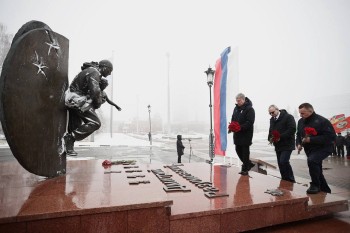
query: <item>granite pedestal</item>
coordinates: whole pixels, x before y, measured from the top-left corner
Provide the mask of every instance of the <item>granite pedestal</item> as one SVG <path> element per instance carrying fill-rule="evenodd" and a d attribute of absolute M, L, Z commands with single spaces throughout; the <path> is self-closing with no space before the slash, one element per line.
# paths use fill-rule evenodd
<path fill-rule="evenodd" d="M 242 176 L 238 174 L 240 168 L 202 163 L 193 163 L 175 167 L 185 171 L 187 175 L 175 171 L 173 166 L 161 164 L 138 164 L 131 168 L 124 165 L 114 165 L 104 168 L 102 164 L 103 160 L 76 160 L 67 162 L 67 175 L 49 179 L 30 174 L 19 165 L 17 161 L 4 162 L 0 164 L 0 232 L 25 232 L 29 233 L 48 232 L 157 232 L 162 233 L 169 232 L 173 233 L 190 232 L 238 232 L 266 227 L 289 222 L 293 222 L 348 210 L 348 201 L 335 195 L 322 193 L 314 195 L 306 195 L 306 187 L 254 172 L 250 172 L 248 176 Z M 177 183 L 191 191 L 172 191 L 166 192 L 164 188 L 168 184 L 160 179 L 155 171 L 164 171 L 165 179 L 172 179 L 171 183 Z M 217 189 L 210 198 L 205 194 L 211 192 L 205 187 L 200 187 L 191 177 L 195 177 L 203 183 L 210 183 Z M 276 190 L 283 192 L 282 196 L 275 196 L 265 191 Z M 130 181 L 141 181 L 137 184 Z M 221 196 L 215 194 L 226 194 Z M 134 172 L 129 171 L 134 168 Z"/>

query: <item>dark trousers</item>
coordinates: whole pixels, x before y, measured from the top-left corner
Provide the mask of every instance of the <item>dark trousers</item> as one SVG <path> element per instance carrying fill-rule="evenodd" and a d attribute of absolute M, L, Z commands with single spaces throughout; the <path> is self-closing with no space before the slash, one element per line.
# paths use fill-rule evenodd
<path fill-rule="evenodd" d="M 250 158 L 250 146 L 244 146 L 236 145 L 235 148 L 237 154 L 239 158 L 243 164 L 242 167 L 242 171 L 248 171 L 250 167 L 250 163 L 251 163 L 249 156 Z"/>
<path fill-rule="evenodd" d="M 87 137 L 95 131 L 99 129 L 101 125 L 101 123 L 98 117 L 93 108 L 90 108 L 90 109 L 84 112 L 79 111 L 81 110 L 73 109 L 69 109 L 69 115 L 68 132 L 74 136 L 75 140 L 79 141 L 82 140 Z"/>
<path fill-rule="evenodd" d="M 325 152 L 323 151 L 321 152 L 313 152 L 307 155 L 307 161 L 309 169 L 309 173 L 311 178 L 311 184 L 315 186 L 320 188 L 320 190 L 324 192 L 331 193 L 331 190 L 328 185 L 323 174 L 322 165 L 322 161 L 329 156 L 329 152 Z"/>
<path fill-rule="evenodd" d="M 350 156 L 350 146 L 346 146 L 347 156 Z"/>
<path fill-rule="evenodd" d="M 178 155 L 178 163 L 181 163 L 181 156 L 183 155 Z"/>
<path fill-rule="evenodd" d="M 337 148 L 337 154 L 340 158 L 340 156 L 344 157 L 344 146 L 336 146 Z"/>
<path fill-rule="evenodd" d="M 276 151 L 277 159 L 278 164 L 281 176 L 282 179 L 287 181 L 294 182 L 295 182 L 295 180 L 292 168 L 289 161 L 291 156 L 292 150 L 288 151 Z"/>

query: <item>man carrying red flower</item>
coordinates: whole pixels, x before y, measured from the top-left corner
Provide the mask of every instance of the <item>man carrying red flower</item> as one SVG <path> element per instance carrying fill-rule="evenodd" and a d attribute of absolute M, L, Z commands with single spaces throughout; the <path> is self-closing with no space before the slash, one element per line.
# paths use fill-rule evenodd
<path fill-rule="evenodd" d="M 298 151 L 302 151 L 303 147 L 307 157 L 307 161 L 309 169 L 309 172 L 311 179 L 310 187 L 307 191 L 308 194 L 315 194 L 321 192 L 332 193 L 324 177 L 322 169 L 322 161 L 330 155 L 333 151 L 333 142 L 335 141 L 336 135 L 333 126 L 329 120 L 315 113 L 312 105 L 308 103 L 304 103 L 299 106 L 299 111 L 301 118 L 298 122 L 296 143 Z"/>
<path fill-rule="evenodd" d="M 233 137 L 233 141 L 235 145 L 235 149 L 237 154 L 239 158 L 243 164 L 240 174 L 243 175 L 248 175 L 248 171 L 255 165 L 249 160 L 250 152 L 250 145 L 252 144 L 253 132 L 253 126 L 255 119 L 255 112 L 252 106 L 252 102 L 243 94 L 241 93 L 236 96 L 236 107 L 235 107 L 231 118 L 231 122 L 229 126 L 229 133 L 234 132 Z"/>
<path fill-rule="evenodd" d="M 268 139 L 275 147 L 276 155 L 282 181 L 283 180 L 289 181 L 294 183 L 295 181 L 293 171 L 289 161 L 292 152 L 295 148 L 295 140 L 296 124 L 293 116 L 283 109 L 279 110 L 279 108 L 275 105 L 270 105 L 268 109 L 270 116 L 271 114 L 270 122 L 270 126 L 269 130 Z"/>

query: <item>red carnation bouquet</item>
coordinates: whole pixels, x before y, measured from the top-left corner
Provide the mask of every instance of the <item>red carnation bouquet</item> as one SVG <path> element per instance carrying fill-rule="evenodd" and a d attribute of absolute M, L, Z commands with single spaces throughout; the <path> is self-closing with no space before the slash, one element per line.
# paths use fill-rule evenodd
<path fill-rule="evenodd" d="M 103 167 L 106 168 L 110 167 L 112 164 L 113 163 L 109 160 L 104 160 L 102 164 Z"/>
<path fill-rule="evenodd" d="M 317 130 L 316 132 L 315 128 L 310 127 L 306 127 L 304 128 L 305 136 L 306 137 L 302 138 L 302 144 L 309 143 L 310 141 L 310 136 L 316 136 L 317 134 Z M 300 152 L 300 150 L 298 150 L 298 155 Z"/>
<path fill-rule="evenodd" d="M 316 136 L 317 134 L 317 130 L 316 132 L 315 128 L 309 127 L 305 127 L 304 129 L 305 133 L 305 137 L 312 136 Z"/>
<path fill-rule="evenodd" d="M 274 130 L 271 132 L 272 136 L 269 141 L 270 143 L 268 144 L 273 145 L 273 143 L 278 142 L 280 139 L 280 135 L 279 131 L 275 130 Z"/>
<path fill-rule="evenodd" d="M 236 121 L 234 121 L 230 123 L 228 127 L 230 133 L 231 132 L 237 132 L 241 130 L 240 124 Z"/>

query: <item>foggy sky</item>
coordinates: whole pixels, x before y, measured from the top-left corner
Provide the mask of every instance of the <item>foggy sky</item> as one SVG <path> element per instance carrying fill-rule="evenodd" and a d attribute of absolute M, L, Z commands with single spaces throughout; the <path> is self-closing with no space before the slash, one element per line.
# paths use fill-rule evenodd
<path fill-rule="evenodd" d="M 113 73 L 114 86 L 113 99 L 123 108 L 123 112 L 114 112 L 114 116 L 120 120 L 129 120 L 137 116 L 141 119 L 148 119 L 147 105 L 152 104 L 152 114 L 160 115 L 165 123 L 167 118 L 167 61 L 166 52 L 170 53 L 171 120 L 175 122 L 180 121 L 209 121 L 209 92 L 204 72 L 209 66 L 213 67 L 221 52 L 227 47 L 237 48 L 239 53 L 239 91 L 245 93 L 252 101 L 256 111 L 257 122 L 268 122 L 267 108 L 271 103 L 293 111 L 301 102 L 310 102 L 342 94 L 349 94 L 350 75 L 350 32 L 349 28 L 350 16 L 350 1 L 342 0 L 248 0 L 234 1 L 210 0 L 198 1 L 180 0 L 174 1 L 160 0 L 108 1 L 104 0 L 96 1 L 86 0 L 82 1 L 8 0 L 0 0 L 0 22 L 6 26 L 9 33 L 15 34 L 22 25 L 31 20 L 39 20 L 47 24 L 56 32 L 70 39 L 69 72 L 70 81 L 79 72 L 81 64 L 87 61 L 96 61 L 113 58 L 115 69 Z M 341 112 L 350 115 L 350 108 L 342 109 L 341 104 L 339 109 L 333 106 L 326 114 L 330 117 Z M 319 100 L 314 109 L 329 109 Z M 109 117 L 109 108 L 105 107 L 104 110 Z"/>

